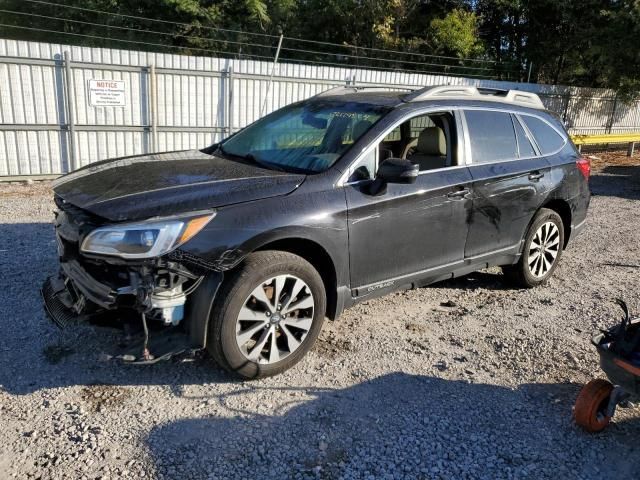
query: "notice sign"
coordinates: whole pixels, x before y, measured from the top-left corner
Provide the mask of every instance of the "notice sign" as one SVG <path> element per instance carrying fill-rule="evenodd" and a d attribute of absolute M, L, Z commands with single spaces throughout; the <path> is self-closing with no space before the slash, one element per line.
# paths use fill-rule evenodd
<path fill-rule="evenodd" d="M 91 79 L 89 82 L 89 104 L 94 107 L 103 107 L 107 106 L 116 107 L 121 107 L 126 105 L 125 88 L 125 81 L 121 80 L 99 80 Z"/>

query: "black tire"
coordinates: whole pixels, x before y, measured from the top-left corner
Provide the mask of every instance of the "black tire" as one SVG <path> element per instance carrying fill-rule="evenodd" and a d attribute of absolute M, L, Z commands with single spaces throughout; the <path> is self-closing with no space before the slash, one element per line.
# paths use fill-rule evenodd
<path fill-rule="evenodd" d="M 543 208 L 538 211 L 529 228 L 524 239 L 523 250 L 519 260 L 515 265 L 503 266 L 502 268 L 506 282 L 512 285 L 523 288 L 530 288 L 538 286 L 546 282 L 551 276 L 555 270 L 560 260 L 564 246 L 564 227 L 562 219 L 555 211 Z M 554 223 L 558 230 L 558 247 L 556 256 L 551 263 L 551 266 L 542 275 L 536 276 L 531 270 L 530 265 L 530 255 L 532 255 L 532 242 L 536 233 L 542 226 L 549 222 Z"/>
<path fill-rule="evenodd" d="M 207 349 L 217 363 L 227 370 L 245 378 L 252 379 L 262 378 L 278 374 L 292 367 L 311 349 L 321 330 L 326 310 L 326 294 L 322 278 L 310 263 L 298 256 L 287 252 L 277 251 L 261 251 L 250 254 L 241 265 L 226 278 L 218 293 L 211 316 L 207 345 Z M 298 347 L 282 360 L 271 364 L 264 364 L 249 360 L 242 352 L 236 341 L 236 324 L 240 310 L 253 290 L 262 283 L 273 277 L 284 274 L 294 275 L 306 283 L 312 294 L 314 303 L 311 328 Z"/>

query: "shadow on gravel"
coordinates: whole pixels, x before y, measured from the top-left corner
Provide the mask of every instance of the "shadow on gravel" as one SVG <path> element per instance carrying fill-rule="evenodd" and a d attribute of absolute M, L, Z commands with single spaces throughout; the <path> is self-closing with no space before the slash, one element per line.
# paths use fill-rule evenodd
<path fill-rule="evenodd" d="M 527 384 L 516 389 L 393 372 L 342 390 L 250 388 L 252 392 L 263 389 L 265 398 L 290 395 L 293 403 L 283 405 L 271 416 L 233 408 L 234 400 L 221 397 L 220 401 L 233 418 L 208 417 L 184 420 L 157 426 L 146 439 L 158 472 L 165 478 L 268 478 L 485 478 L 489 479 L 510 478 L 537 479 L 544 478 L 631 478 L 640 466 L 640 418 L 614 424 L 604 434 L 589 437 L 572 424 L 571 409 L 580 384 Z M 302 392 L 312 399 L 295 399 Z M 238 391 L 233 395 L 243 395 L 248 391 Z"/>
<path fill-rule="evenodd" d="M 502 273 L 491 273 L 482 271 L 478 271 L 467 275 L 429 285 L 427 288 L 443 288 L 463 290 L 471 290 L 480 288 L 488 290 L 514 290 L 515 288 L 504 282 Z"/>
<path fill-rule="evenodd" d="M 590 179 L 590 187 L 593 194 L 605 196 L 614 196 L 634 200 L 640 200 L 640 164 L 633 166 L 608 166 L 598 172 L 593 173 Z"/>

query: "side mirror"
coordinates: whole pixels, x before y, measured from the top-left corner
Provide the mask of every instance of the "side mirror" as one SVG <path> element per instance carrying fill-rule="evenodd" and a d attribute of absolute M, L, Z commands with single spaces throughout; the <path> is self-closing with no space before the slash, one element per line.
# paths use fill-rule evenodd
<path fill-rule="evenodd" d="M 380 164 L 377 174 L 376 179 L 386 183 L 409 184 L 414 183 L 418 176 L 419 170 L 419 166 L 405 159 L 393 158 L 389 158 Z"/>
<path fill-rule="evenodd" d="M 387 184 L 391 183 L 402 184 L 411 184 L 415 182 L 418 176 L 419 170 L 419 166 L 410 162 L 410 161 L 397 158 L 389 158 L 380 164 L 375 180 L 365 187 L 367 193 L 371 195 L 381 195 L 387 192 Z"/>

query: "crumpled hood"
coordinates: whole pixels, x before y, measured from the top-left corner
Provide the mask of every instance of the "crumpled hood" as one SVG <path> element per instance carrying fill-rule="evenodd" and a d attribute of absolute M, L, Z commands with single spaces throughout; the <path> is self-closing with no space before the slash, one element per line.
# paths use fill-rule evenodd
<path fill-rule="evenodd" d="M 200 210 L 287 194 L 296 189 L 305 179 L 304 175 L 275 171 L 208 154 L 195 150 L 127 157 L 94 163 L 62 177 L 53 183 L 54 192 L 67 202 L 111 221 L 136 220 Z"/>

